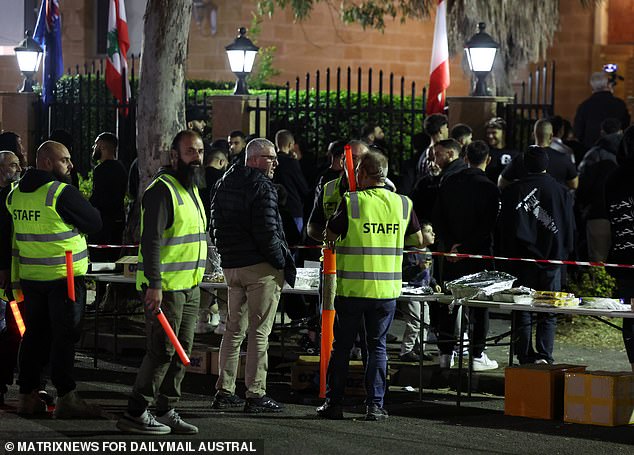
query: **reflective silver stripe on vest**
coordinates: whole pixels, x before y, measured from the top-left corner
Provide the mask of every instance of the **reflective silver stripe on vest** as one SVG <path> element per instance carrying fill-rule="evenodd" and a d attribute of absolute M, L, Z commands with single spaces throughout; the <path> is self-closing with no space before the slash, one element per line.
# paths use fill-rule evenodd
<path fill-rule="evenodd" d="M 357 219 L 360 218 L 360 213 L 359 204 L 358 193 L 354 192 L 350 192 L 349 195 L 351 206 L 351 215 L 353 219 Z"/>
<path fill-rule="evenodd" d="M 49 207 L 53 205 L 53 200 L 56 192 L 59 187 L 62 183 L 58 181 L 56 181 L 52 183 L 52 184 L 49 188 L 46 198 L 45 205 Z"/>
<path fill-rule="evenodd" d="M 205 267 L 205 261 L 199 260 L 200 261 L 179 262 L 173 263 L 161 264 L 160 269 L 160 273 L 169 272 L 174 272 L 191 270 L 195 270 L 199 268 Z M 144 263 L 138 263 L 137 270 L 144 271 Z"/>
<path fill-rule="evenodd" d="M 331 181 L 326 183 L 324 187 L 324 195 L 329 196 L 330 196 L 333 194 L 336 187 L 336 179 L 335 181 Z"/>
<path fill-rule="evenodd" d="M 336 247 L 336 252 L 341 254 L 356 255 L 367 255 L 390 256 L 402 256 L 403 252 L 403 248 L 383 247 L 359 247 L 341 246 Z"/>
<path fill-rule="evenodd" d="M 170 246 L 188 243 L 199 242 L 207 239 L 205 233 L 198 233 L 196 234 L 189 234 L 187 235 L 174 237 L 166 239 L 161 239 L 161 246 Z"/>
<path fill-rule="evenodd" d="M 65 264 L 66 260 L 65 256 L 49 258 L 32 258 L 21 256 L 19 258 L 20 264 L 27 265 L 60 265 Z M 75 254 L 73 254 L 73 263 L 88 257 L 88 250 L 83 251 Z"/>
<path fill-rule="evenodd" d="M 398 195 L 401 197 L 403 206 L 403 218 L 404 220 L 408 220 L 409 204 L 409 202 L 406 196 L 402 195 Z"/>
<path fill-rule="evenodd" d="M 337 270 L 337 279 L 365 280 L 386 281 L 401 281 L 402 277 L 402 272 L 363 272 L 345 271 Z"/>
<path fill-rule="evenodd" d="M 159 176 L 159 180 L 160 180 L 171 187 L 177 199 L 178 205 L 182 205 L 184 204 L 183 199 L 182 199 L 178 190 L 172 182 L 166 178 L 164 179 L 160 177 Z"/>
<path fill-rule="evenodd" d="M 74 237 L 79 235 L 78 231 L 74 230 L 72 231 L 68 231 L 55 234 L 24 234 L 16 233 L 16 240 L 20 241 L 39 242 L 51 242 L 61 240 L 66 240 Z"/>

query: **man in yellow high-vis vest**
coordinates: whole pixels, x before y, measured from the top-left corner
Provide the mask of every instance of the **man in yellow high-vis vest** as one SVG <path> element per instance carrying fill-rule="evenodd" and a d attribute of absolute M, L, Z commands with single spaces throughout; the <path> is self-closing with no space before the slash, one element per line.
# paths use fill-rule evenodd
<path fill-rule="evenodd" d="M 386 347 L 386 337 L 396 309 L 396 299 L 401 293 L 402 254 L 406 239 L 408 245 L 422 246 L 422 236 L 419 223 L 412 209 L 412 203 L 409 198 L 392 192 L 385 185 L 388 168 L 387 158 L 379 152 L 369 151 L 361 159 L 356 169 L 358 191 L 345 193 L 339 208 L 327 223 L 327 241 L 335 243 L 337 256 L 337 295 L 335 301 L 336 318 L 334 328 L 334 342 L 327 375 L 327 401 L 316 411 L 321 417 L 340 420 L 343 416 L 342 404 L 348 368 L 349 354 L 362 318 L 365 326 L 368 357 L 365 374 L 366 402 L 366 420 L 377 421 L 387 419 L 387 413 L 382 406 L 386 385 L 387 356 Z"/>
<path fill-rule="evenodd" d="M 136 279 L 137 289 L 143 291 L 146 310 L 146 352 L 136 378 L 125 414 L 116 425 L 123 432 L 139 434 L 196 434 L 199 428 L 182 420 L 174 409 L 181 396 L 181 385 L 186 369 L 156 317 L 157 311 L 162 310 L 188 356 L 191 352 L 200 301 L 200 284 L 203 278 L 207 252 L 206 233 L 207 221 L 197 187 L 204 183 L 203 155 L 204 145 L 199 133 L 186 129 L 176 135 L 171 145 L 170 166 L 161 169 L 143 194 L 141 214 L 141 239 L 138 268 Z M 156 418 L 146 409 L 153 401 L 156 407 Z"/>
<path fill-rule="evenodd" d="M 101 229 L 101 216 L 70 182 L 70 172 L 73 167 L 68 149 L 59 142 L 47 141 L 38 148 L 35 169 L 30 168 L 6 198 L 6 213 L 12 221 L 13 243 L 12 289 L 21 288 L 25 301 L 23 317 L 26 327 L 19 354 L 19 397 L 18 412 L 24 414 L 46 413 L 46 404 L 39 396 L 42 366 L 50 352 L 50 374 L 58 396 L 54 413 L 57 418 L 80 418 L 100 415 L 100 411 L 79 398 L 75 392 L 76 385 L 73 377 L 74 347 L 79 338 L 79 324 L 83 315 L 86 293 L 84 279 L 88 265 L 88 250 L 83 233 L 89 234 Z M 65 253 L 72 250 L 75 279 L 75 303 L 68 299 L 66 276 Z"/>

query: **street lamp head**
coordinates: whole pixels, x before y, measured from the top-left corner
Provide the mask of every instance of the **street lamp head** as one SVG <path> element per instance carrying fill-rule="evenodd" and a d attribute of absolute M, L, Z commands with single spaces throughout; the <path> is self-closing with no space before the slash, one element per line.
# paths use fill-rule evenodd
<path fill-rule="evenodd" d="M 241 26 L 238 36 L 232 43 L 225 47 L 230 64 L 231 70 L 237 77 L 236 85 L 234 90 L 234 94 L 239 95 L 248 94 L 248 92 L 245 80 L 246 76 L 251 73 L 256 55 L 259 49 L 251 40 L 246 37 L 246 29 Z"/>
<path fill-rule="evenodd" d="M 32 76 L 38 71 L 39 66 L 43 52 L 41 47 L 31 36 L 31 32 L 27 30 L 25 33 L 25 39 L 20 42 L 18 46 L 14 48 L 15 53 L 18 61 L 19 68 L 25 78 L 23 85 L 20 92 L 33 92 L 33 82 Z"/>
<path fill-rule="evenodd" d="M 490 35 L 485 32 L 486 25 L 482 21 L 478 25 L 478 31 L 465 45 L 465 50 L 469 67 L 471 71 L 475 74 L 478 80 L 473 96 L 486 96 L 487 93 L 485 81 L 486 77 L 491 71 L 499 45 Z"/>

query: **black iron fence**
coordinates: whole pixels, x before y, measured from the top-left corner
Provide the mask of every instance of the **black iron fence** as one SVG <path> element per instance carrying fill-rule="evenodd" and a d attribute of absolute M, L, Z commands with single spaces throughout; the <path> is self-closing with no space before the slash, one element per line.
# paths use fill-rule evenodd
<path fill-rule="evenodd" d="M 425 115 L 426 93 L 424 82 L 406 82 L 404 78 L 371 69 L 367 71 L 337 68 L 306 75 L 282 87 L 258 91 L 262 99 L 248 108 L 255 114 L 255 133 L 259 136 L 267 135 L 271 140 L 277 130 L 284 128 L 293 131 L 302 150 L 307 167 L 316 167 L 325 157 L 328 144 L 333 140 L 359 137 L 361 128 L 368 123 L 377 123 L 386 132 L 382 147 L 389 156 L 391 168 L 398 173 L 404 161 L 411 157 L 411 135 L 421 131 Z M 104 60 L 77 66 L 58 82 L 55 92 L 55 100 L 47 109 L 40 108 L 37 127 L 40 140 L 46 139 L 54 129 L 63 129 L 69 132 L 72 138 L 73 159 L 79 171 L 85 174 L 91 167 L 91 148 L 95 138 L 100 132 L 111 131 L 118 134 L 120 143 L 120 159 L 129 165 L 136 156 L 136 106 L 138 86 L 136 74 L 138 58 L 132 57 L 128 64 L 131 87 L 131 97 L 127 104 L 119 104 L 105 85 L 105 65 Z M 531 73 L 527 82 L 522 84 L 513 104 L 508 104 L 503 113 L 507 121 L 507 144 L 522 150 L 530 143 L 532 125 L 537 118 L 554 113 L 554 79 L 555 65 L 553 61 L 549 72 L 546 64 Z M 186 107 L 199 106 L 212 116 L 211 96 L 214 92 L 197 85 L 188 93 Z M 213 131 L 209 131 L 209 138 L 213 137 Z"/>

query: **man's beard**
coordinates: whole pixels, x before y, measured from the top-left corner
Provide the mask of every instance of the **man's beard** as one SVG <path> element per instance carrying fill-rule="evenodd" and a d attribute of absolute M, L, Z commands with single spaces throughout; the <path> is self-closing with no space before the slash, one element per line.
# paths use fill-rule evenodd
<path fill-rule="evenodd" d="M 204 169 L 200 161 L 195 161 L 187 164 L 179 158 L 177 163 L 176 178 L 184 186 L 188 188 L 194 185 L 200 188 L 205 186 L 205 178 Z"/>
<path fill-rule="evenodd" d="M 54 177 L 59 181 L 63 183 L 70 184 L 72 184 L 72 178 L 70 173 L 68 174 L 63 174 L 55 172 L 53 172 Z"/>
<path fill-rule="evenodd" d="M 3 177 L 7 184 L 10 184 L 19 180 L 20 176 L 20 172 L 16 172 L 12 174 L 9 172 L 3 174 Z"/>
<path fill-rule="evenodd" d="M 102 154 L 101 150 L 96 150 L 93 152 L 92 159 L 96 162 L 97 162 L 101 160 Z"/>

